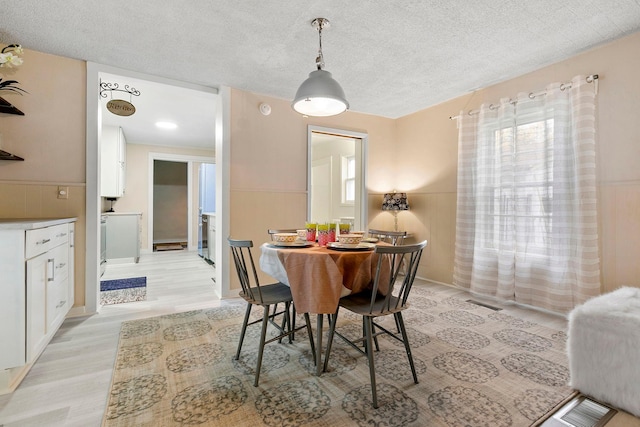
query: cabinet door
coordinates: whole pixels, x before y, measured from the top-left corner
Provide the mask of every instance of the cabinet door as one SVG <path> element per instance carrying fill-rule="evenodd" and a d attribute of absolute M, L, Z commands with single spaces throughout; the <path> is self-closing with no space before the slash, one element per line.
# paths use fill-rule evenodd
<path fill-rule="evenodd" d="M 125 194 L 126 188 L 126 139 L 122 128 L 118 128 L 118 175 L 118 186 L 117 191 L 121 196 Z"/>
<path fill-rule="evenodd" d="M 0 370 L 24 365 L 26 359 L 25 348 L 26 325 L 25 306 L 26 302 L 25 281 L 26 272 L 24 255 L 25 249 L 25 230 L 0 230 Z M 2 383 L 0 379 L 0 388 L 2 388 Z"/>
<path fill-rule="evenodd" d="M 47 344 L 46 297 L 48 270 L 54 271 L 52 262 L 48 261 L 48 254 L 45 253 L 27 261 L 26 265 L 27 277 L 26 287 L 27 293 L 27 347 L 26 361 L 31 362 Z"/>
<path fill-rule="evenodd" d="M 69 234 L 68 251 L 69 249 L 68 258 L 68 276 L 67 293 L 68 309 L 67 311 L 73 307 L 75 300 L 75 223 L 71 222 L 73 223 L 69 223 Z"/>
<path fill-rule="evenodd" d="M 100 144 L 100 150 L 101 156 L 100 160 L 101 170 L 100 195 L 103 197 L 122 197 L 124 190 L 124 185 L 126 161 L 126 142 L 122 129 L 118 127 L 108 126 L 103 126 L 101 133 Z"/>
<path fill-rule="evenodd" d="M 48 265 L 46 291 L 46 330 L 47 334 L 53 334 L 53 332 L 61 324 L 68 309 L 68 265 L 69 251 L 68 244 L 64 244 L 56 247 L 47 253 L 47 261 Z"/>
<path fill-rule="evenodd" d="M 106 235 L 106 253 L 107 259 L 133 258 L 136 263 L 140 255 L 139 214 L 115 214 L 113 215 L 108 215 Z"/>

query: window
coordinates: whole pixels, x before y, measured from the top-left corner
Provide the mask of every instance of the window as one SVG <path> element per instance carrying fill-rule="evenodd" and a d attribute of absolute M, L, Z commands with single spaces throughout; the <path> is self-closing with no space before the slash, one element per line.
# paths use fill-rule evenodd
<path fill-rule="evenodd" d="M 355 203 L 355 187 L 356 167 L 355 156 L 351 156 L 347 157 L 342 157 L 342 203 L 352 205 Z"/>
<path fill-rule="evenodd" d="M 479 294 L 536 306 L 559 312 L 565 312 L 600 292 L 600 281 L 598 246 L 595 116 L 595 87 L 583 76 L 577 76 L 569 83 L 552 83 L 540 94 L 524 93 L 516 99 L 502 98 L 499 104 L 482 104 L 475 114 L 460 114 L 459 121 L 457 218 L 453 284 Z"/>
<path fill-rule="evenodd" d="M 499 128 L 491 124 L 487 125 L 486 131 L 489 136 L 489 143 L 480 150 L 485 151 L 483 158 L 488 160 L 489 164 L 482 168 L 486 174 L 486 179 L 481 180 L 480 193 L 486 196 L 484 208 L 481 213 L 482 225 L 480 232 L 485 235 L 481 239 L 486 249 L 503 249 L 515 251 L 526 250 L 529 254 L 548 255 L 547 247 L 551 244 L 553 219 L 553 175 L 554 163 L 553 146 L 554 120 L 531 117 L 522 123 Z M 512 247 L 505 247 L 505 242 L 512 242 Z M 518 238 L 511 239 L 515 231 Z"/>

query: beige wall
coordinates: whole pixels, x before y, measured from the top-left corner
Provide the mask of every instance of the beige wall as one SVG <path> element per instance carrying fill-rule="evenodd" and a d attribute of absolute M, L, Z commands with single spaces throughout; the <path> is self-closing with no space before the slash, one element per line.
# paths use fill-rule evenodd
<path fill-rule="evenodd" d="M 86 74 L 84 62 L 33 51 L 25 50 L 23 66 L 9 70 L 3 68 L 0 74 L 2 78 L 17 80 L 28 93 L 22 96 L 0 90 L 0 95 L 23 112 L 24 116 L 0 114 L 0 148 L 25 159 L 24 161 L 0 161 L 0 218 L 23 218 L 78 217 L 75 232 L 75 306 L 83 306 L 85 298 L 85 189 L 85 86 Z M 69 187 L 68 199 L 57 199 L 57 188 L 60 185 Z"/>
<path fill-rule="evenodd" d="M 368 160 L 369 226 L 376 228 L 392 227 L 393 217 L 380 211 L 382 193 L 395 189 L 409 193 L 410 211 L 399 213 L 399 225 L 414 234 L 413 240 L 427 238 L 429 243 L 420 271 L 421 276 L 451 284 L 455 231 L 457 133 L 456 122 L 447 119 L 460 111 L 476 108 L 483 102 L 490 102 L 522 92 L 537 91 L 554 81 L 567 81 L 575 75 L 596 73 L 600 75 L 598 102 L 600 221 L 602 256 L 603 291 L 622 285 L 639 286 L 640 200 L 640 121 L 636 117 L 640 108 L 640 85 L 637 73 L 640 67 L 640 37 L 639 33 L 571 59 L 396 120 L 351 112 L 329 118 L 304 118 L 291 110 L 289 101 L 236 90 L 231 91 L 231 130 L 230 231 L 232 236 L 253 239 L 257 243 L 267 240 L 266 229 L 273 227 L 294 227 L 304 223 L 306 214 L 306 173 L 307 125 L 325 126 L 369 134 Z M 22 96 L 11 94 L 4 96 L 27 114 L 23 117 L 0 114 L 0 148 L 25 158 L 24 162 L 0 162 L 0 217 L 79 216 L 76 234 L 76 305 L 84 305 L 85 165 L 85 62 L 26 50 L 23 65 L 10 77 L 19 81 L 29 94 Z M 135 165 L 141 191 L 148 191 L 146 154 L 127 151 L 128 165 Z M 146 210 L 125 197 L 118 201 L 117 210 Z M 55 198 L 55 188 L 69 184 L 70 196 L 65 202 Z M 264 117 L 257 108 L 262 101 L 272 106 L 272 114 Z M 129 187 L 127 197 L 136 190 Z"/>
<path fill-rule="evenodd" d="M 268 239 L 267 228 L 294 228 L 303 226 L 306 218 L 307 154 L 307 125 L 314 125 L 365 133 L 369 135 L 368 193 L 379 193 L 392 187 L 389 183 L 395 168 L 395 120 L 351 112 L 328 118 L 304 118 L 290 108 L 290 100 L 283 100 L 232 89 L 231 106 L 231 134 L 230 233 L 233 238 L 252 239 L 257 246 Z M 263 116 L 257 107 L 263 102 L 270 104 L 273 110 L 269 116 Z M 239 287 L 233 270 L 231 276 L 232 288 Z M 370 214 L 375 216 L 376 212 L 370 210 Z"/>
<path fill-rule="evenodd" d="M 640 81 L 638 74 L 640 63 L 640 32 L 570 59 L 520 77 L 484 89 L 402 118 L 397 121 L 398 134 L 397 147 L 403 166 L 398 169 L 398 190 L 408 191 L 412 210 L 406 213 L 408 229 L 416 232 L 419 238 L 427 238 L 430 243 L 423 270 L 428 278 L 447 283 L 452 281 L 455 230 L 457 135 L 456 121 L 448 119 L 461 111 L 478 108 L 481 104 L 495 102 L 503 97 L 514 97 L 520 92 L 530 93 L 543 89 L 548 83 L 569 80 L 577 74 L 598 74 L 598 153 L 600 208 L 599 214 L 603 286 L 603 291 L 609 291 L 623 285 L 640 286 L 640 266 L 639 259 L 640 228 L 640 122 L 637 118 L 640 107 Z"/>

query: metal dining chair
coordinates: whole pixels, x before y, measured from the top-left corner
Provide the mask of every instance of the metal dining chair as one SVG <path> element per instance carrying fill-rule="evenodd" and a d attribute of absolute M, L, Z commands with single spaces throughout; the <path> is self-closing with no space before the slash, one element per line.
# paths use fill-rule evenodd
<path fill-rule="evenodd" d="M 266 285 L 260 285 L 251 250 L 254 243 L 250 240 L 237 240 L 230 237 L 228 239 L 237 273 L 243 290 L 238 294 L 247 301 L 247 305 L 237 350 L 234 359 L 238 360 L 240 355 L 247 327 L 258 322 L 262 323 L 254 385 L 258 386 L 264 348 L 266 344 L 276 341 L 281 342 L 283 337 L 288 337 L 291 344 L 294 332 L 306 327 L 310 342 L 312 352 L 315 359 L 315 347 L 308 313 L 304 314 L 306 325 L 296 328 L 291 318 L 291 311 L 293 304 L 293 299 L 289 286 L 279 282 Z M 263 307 L 263 313 L 262 318 L 249 323 L 250 312 L 254 305 Z M 266 340 L 267 327 L 270 322 L 278 331 L 279 335 Z M 270 306 L 284 303 L 284 311 L 270 313 Z M 276 323 L 275 318 L 280 315 L 284 316 L 280 325 Z"/>
<path fill-rule="evenodd" d="M 358 351 L 367 356 L 368 360 L 372 393 L 373 407 L 378 409 L 373 348 L 373 340 L 376 335 L 387 334 L 403 343 L 408 358 L 414 381 L 417 385 L 418 380 L 407 334 L 402 315 L 402 311 L 408 308 L 408 301 L 422 253 L 427 244 L 425 240 L 418 244 L 398 246 L 376 246 L 375 253 L 379 255 L 372 290 L 354 294 L 341 298 L 336 313 L 332 314 L 326 352 L 323 369 L 327 370 L 334 335 L 337 335 Z M 344 308 L 362 317 L 364 325 L 364 336 L 358 339 L 350 340 L 335 330 L 340 308 Z M 388 316 L 393 315 L 400 332 L 392 332 L 374 321 L 378 317 Z M 382 263 L 391 261 L 391 270 L 388 278 L 381 278 Z M 378 292 L 382 282 L 388 280 L 388 292 L 384 295 Z M 402 260 L 407 265 L 407 273 L 403 276 L 399 276 Z M 364 350 L 356 344 L 364 342 Z"/>
<path fill-rule="evenodd" d="M 377 238 L 381 241 L 389 243 L 395 246 L 398 245 L 402 245 L 407 235 L 407 231 L 389 231 L 373 229 L 369 229 L 368 232 L 369 237 Z"/>
<path fill-rule="evenodd" d="M 369 237 L 373 237 L 378 238 L 379 241 L 385 242 L 394 245 L 392 246 L 403 245 L 406 237 L 407 237 L 407 231 L 390 231 L 373 229 L 369 229 L 368 232 Z M 404 265 L 404 262 L 401 262 L 401 274 L 406 274 L 406 265 Z M 374 342 L 377 350 L 379 349 L 378 339 L 374 338 Z M 400 328 L 397 324 L 397 330 L 399 334 Z"/>

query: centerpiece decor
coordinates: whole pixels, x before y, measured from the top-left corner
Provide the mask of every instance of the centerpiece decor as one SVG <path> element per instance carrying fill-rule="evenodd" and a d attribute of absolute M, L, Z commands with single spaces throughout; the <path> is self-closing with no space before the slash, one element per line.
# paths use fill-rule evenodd
<path fill-rule="evenodd" d="M 12 44 L 3 48 L 0 52 L 0 68 L 11 68 L 19 66 L 23 64 L 23 60 L 19 55 L 23 55 L 23 50 L 21 46 L 17 44 Z M 27 92 L 25 90 L 17 86 L 19 82 L 15 80 L 4 80 L 0 77 L 0 91 L 9 91 L 22 94 Z"/>

